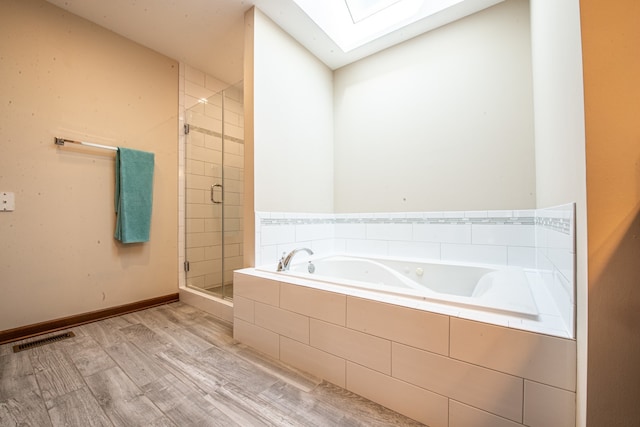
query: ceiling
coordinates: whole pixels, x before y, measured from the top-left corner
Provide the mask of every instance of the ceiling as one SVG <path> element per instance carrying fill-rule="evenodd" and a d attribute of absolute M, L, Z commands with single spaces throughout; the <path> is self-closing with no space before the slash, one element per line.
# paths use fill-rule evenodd
<path fill-rule="evenodd" d="M 347 53 L 342 52 L 292 0 L 66 0 L 47 0 L 48 2 L 163 54 L 201 70 L 231 85 L 243 79 L 243 55 L 244 13 L 255 5 L 333 70 L 385 48 L 416 36 L 424 32 L 491 6 L 504 0 L 469 0 L 463 1 L 429 18 L 410 25 L 364 46 Z"/>

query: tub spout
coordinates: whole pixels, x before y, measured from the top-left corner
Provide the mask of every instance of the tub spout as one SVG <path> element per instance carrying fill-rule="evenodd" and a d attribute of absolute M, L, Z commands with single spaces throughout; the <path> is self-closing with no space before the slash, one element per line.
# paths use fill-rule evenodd
<path fill-rule="evenodd" d="M 300 251 L 306 251 L 309 255 L 313 255 L 313 250 L 306 248 L 297 248 L 292 251 L 287 255 L 285 257 L 284 252 L 278 264 L 277 271 L 288 271 L 292 260 L 296 253 Z"/>

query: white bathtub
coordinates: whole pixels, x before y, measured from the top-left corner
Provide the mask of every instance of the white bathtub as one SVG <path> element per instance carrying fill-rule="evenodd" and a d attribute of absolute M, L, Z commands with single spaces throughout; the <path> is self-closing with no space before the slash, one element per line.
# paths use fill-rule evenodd
<path fill-rule="evenodd" d="M 528 316 L 538 316 L 538 311 L 527 278 L 523 269 L 516 267 L 497 268 L 484 266 L 462 265 L 450 263 L 404 261 L 396 259 L 368 258 L 349 256 L 332 256 L 292 264 L 289 271 L 279 274 L 344 286 L 409 297 L 424 300 L 487 310 L 508 312 Z"/>

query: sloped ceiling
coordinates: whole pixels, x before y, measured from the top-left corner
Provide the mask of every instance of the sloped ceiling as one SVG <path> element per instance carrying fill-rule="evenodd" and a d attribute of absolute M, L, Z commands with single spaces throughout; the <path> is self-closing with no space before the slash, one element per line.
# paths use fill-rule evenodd
<path fill-rule="evenodd" d="M 424 32 L 491 6 L 504 0 L 467 0 L 426 22 L 419 22 L 346 54 L 341 51 L 302 11 L 292 0 L 68 0 L 46 0 L 53 4 L 156 51 L 206 72 L 229 84 L 235 83 L 243 79 L 243 51 L 244 13 L 255 5 L 333 70 L 390 46 L 416 36 Z"/>

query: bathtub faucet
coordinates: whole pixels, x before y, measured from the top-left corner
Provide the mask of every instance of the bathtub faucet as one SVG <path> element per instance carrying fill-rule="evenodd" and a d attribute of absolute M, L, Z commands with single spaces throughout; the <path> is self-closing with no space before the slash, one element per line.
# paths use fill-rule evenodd
<path fill-rule="evenodd" d="M 288 271 L 292 260 L 295 254 L 301 251 L 306 251 L 309 255 L 313 255 L 313 251 L 307 248 L 297 248 L 292 251 L 287 255 L 283 254 L 281 258 L 278 263 L 277 271 Z"/>

